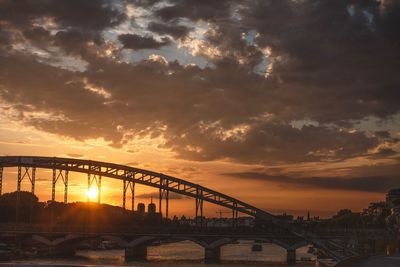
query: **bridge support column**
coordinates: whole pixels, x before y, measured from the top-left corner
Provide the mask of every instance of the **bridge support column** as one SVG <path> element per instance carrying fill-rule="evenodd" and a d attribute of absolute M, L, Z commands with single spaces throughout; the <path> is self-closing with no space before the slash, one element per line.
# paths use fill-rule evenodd
<path fill-rule="evenodd" d="M 17 189 L 16 208 L 16 222 L 19 222 L 19 211 L 20 199 L 21 185 L 26 176 L 29 180 L 31 184 L 31 190 L 32 194 L 34 194 L 35 186 L 35 178 L 36 168 L 34 167 L 25 167 L 21 166 L 20 161 L 18 164 L 18 170 Z M 1 196 L 1 191 L 0 194 Z"/>
<path fill-rule="evenodd" d="M 54 166 L 53 170 L 52 181 L 52 201 L 54 202 L 56 198 L 56 185 L 58 180 L 61 179 L 64 185 L 64 203 L 66 204 L 68 200 L 68 170 L 57 170 Z"/>
<path fill-rule="evenodd" d="M 291 249 L 287 249 L 287 265 L 295 265 L 296 263 L 296 249 L 289 248 Z"/>
<path fill-rule="evenodd" d="M 169 191 L 166 189 L 164 188 L 168 187 L 168 180 L 161 177 L 160 181 L 159 196 L 159 213 L 162 214 L 162 201 L 164 198 L 166 203 L 165 214 L 165 218 L 169 219 L 168 218 L 169 214 Z"/>
<path fill-rule="evenodd" d="M 205 248 L 205 257 L 204 259 L 205 263 L 219 263 L 221 259 L 221 247 L 218 247 L 214 248 Z"/>
<path fill-rule="evenodd" d="M 125 261 L 146 261 L 147 257 L 147 246 L 145 245 L 138 245 L 133 247 L 127 248 L 125 248 Z"/>
<path fill-rule="evenodd" d="M 126 209 L 126 195 L 128 188 L 130 188 L 131 194 L 131 209 L 132 213 L 134 211 L 135 199 L 135 181 L 123 180 L 123 206 L 124 212 Z"/>
<path fill-rule="evenodd" d="M 200 222 L 200 226 L 202 229 L 203 225 L 203 191 L 198 188 L 196 190 L 196 208 L 195 213 L 196 211 L 195 219 L 195 223 L 197 228 L 199 225 L 199 220 Z M 200 219 L 199 217 L 200 215 Z"/>
<path fill-rule="evenodd" d="M 238 215 L 237 204 L 235 201 L 233 204 L 234 208 L 232 210 L 232 227 L 234 228 L 238 226 Z"/>

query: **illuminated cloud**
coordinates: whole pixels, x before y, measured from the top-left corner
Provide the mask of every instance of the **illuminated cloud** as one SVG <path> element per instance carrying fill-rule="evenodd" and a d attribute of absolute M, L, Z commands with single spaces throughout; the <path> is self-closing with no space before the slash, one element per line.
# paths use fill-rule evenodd
<path fill-rule="evenodd" d="M 398 134 L 400 78 L 397 74 L 400 36 L 397 27 L 400 15 L 400 5 L 393 0 L 380 5 L 375 1 L 358 2 L 338 1 L 232 1 L 129 1 L 93 0 L 83 4 L 77 0 L 43 1 L 18 3 L 11 1 L 0 1 L 0 98 L 16 112 L 9 116 L 39 130 L 82 141 L 98 140 L 115 148 L 138 152 L 140 148 L 132 146 L 132 140 L 148 145 L 152 141 L 161 150 L 168 151 L 177 158 L 195 161 L 210 161 L 215 160 L 257 165 L 344 161 L 367 156 L 372 160 L 393 159 L 399 155 Z M 363 127 L 359 126 L 372 118 L 379 123 Z M 138 54 L 143 55 L 133 60 L 129 57 Z M 386 125 L 379 132 L 377 124 Z"/>

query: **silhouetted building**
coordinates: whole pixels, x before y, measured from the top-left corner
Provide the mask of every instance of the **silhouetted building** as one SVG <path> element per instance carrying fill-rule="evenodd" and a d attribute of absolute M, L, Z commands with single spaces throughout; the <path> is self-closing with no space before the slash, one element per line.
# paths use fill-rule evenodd
<path fill-rule="evenodd" d="M 137 208 L 137 212 L 143 214 L 145 213 L 145 204 L 143 203 L 138 203 Z"/>
<path fill-rule="evenodd" d="M 148 212 L 149 214 L 153 214 L 156 213 L 156 206 L 153 202 L 152 198 L 151 197 L 151 202 L 152 203 L 148 204 Z"/>
<path fill-rule="evenodd" d="M 387 193 L 386 200 L 387 205 L 391 208 L 394 206 L 394 201 L 399 200 L 400 198 L 400 188 L 395 188 L 397 189 L 392 189 Z"/>

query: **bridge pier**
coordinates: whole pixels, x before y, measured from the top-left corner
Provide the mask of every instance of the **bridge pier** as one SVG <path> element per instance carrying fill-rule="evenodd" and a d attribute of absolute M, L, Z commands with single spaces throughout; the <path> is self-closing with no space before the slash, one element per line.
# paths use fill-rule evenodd
<path fill-rule="evenodd" d="M 292 248 L 288 249 L 287 250 L 287 265 L 295 265 L 296 263 L 296 249 Z"/>
<path fill-rule="evenodd" d="M 146 261 L 147 259 L 147 246 L 145 245 L 137 245 L 137 246 L 126 248 L 125 249 L 125 262 L 130 261 Z"/>
<path fill-rule="evenodd" d="M 205 257 L 204 259 L 205 263 L 219 263 L 221 258 L 221 247 L 218 247 L 214 248 L 205 248 Z"/>
<path fill-rule="evenodd" d="M 70 257 L 74 256 L 76 252 L 76 246 L 74 245 L 65 245 L 65 244 L 61 246 L 50 246 L 46 249 L 41 251 L 40 254 L 43 254 L 48 257 L 59 257 L 63 258 Z"/>

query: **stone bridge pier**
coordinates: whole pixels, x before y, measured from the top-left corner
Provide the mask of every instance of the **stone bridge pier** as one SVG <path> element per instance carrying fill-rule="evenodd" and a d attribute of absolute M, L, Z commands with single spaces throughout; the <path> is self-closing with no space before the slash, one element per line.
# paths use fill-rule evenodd
<path fill-rule="evenodd" d="M 43 236 L 37 235 L 32 235 L 32 240 L 42 245 L 42 250 L 38 253 L 41 253 L 47 256 L 52 256 L 61 257 L 72 256 L 75 254 L 77 246 L 81 240 L 83 240 L 80 236 L 72 235 L 67 235 L 62 237 L 54 238 L 48 238 Z"/>
<path fill-rule="evenodd" d="M 102 239 L 105 240 L 111 241 L 117 243 L 119 247 L 121 247 L 125 249 L 125 254 L 124 252 L 125 260 L 126 262 L 131 261 L 146 261 L 147 259 L 147 253 L 148 249 L 147 248 L 149 244 L 156 240 L 157 240 L 157 238 L 152 236 L 143 236 L 135 238 L 131 240 L 126 240 L 122 238 L 115 236 L 102 236 Z"/>
<path fill-rule="evenodd" d="M 147 259 L 147 245 L 143 244 L 139 245 L 137 245 L 133 247 L 131 247 L 125 248 L 125 260 L 126 262 L 131 261 L 146 261 Z"/>
<path fill-rule="evenodd" d="M 234 240 L 229 238 L 222 238 L 224 239 L 210 240 L 204 240 L 200 242 L 198 242 L 204 249 L 204 259 L 205 263 L 219 263 L 221 260 L 221 247 L 224 245 L 228 244 L 233 243 Z"/>
<path fill-rule="evenodd" d="M 280 240 L 272 240 L 271 243 L 275 244 L 285 249 L 286 251 L 286 265 L 291 266 L 296 264 L 296 250 L 304 246 L 308 245 L 308 242 L 304 240 L 301 241 L 297 240 L 293 242 L 293 239 L 290 243 L 286 243 Z"/>

